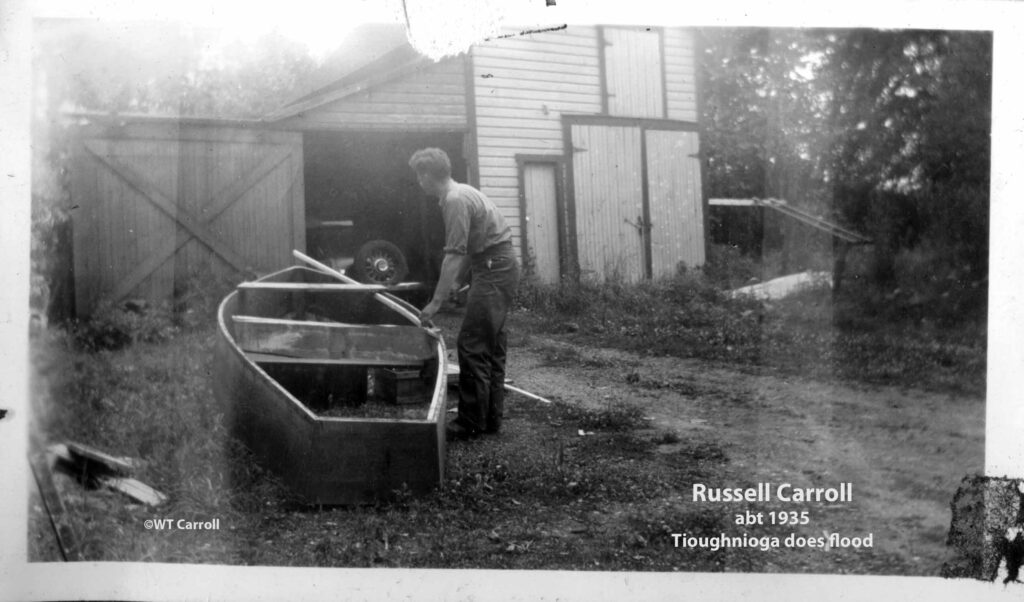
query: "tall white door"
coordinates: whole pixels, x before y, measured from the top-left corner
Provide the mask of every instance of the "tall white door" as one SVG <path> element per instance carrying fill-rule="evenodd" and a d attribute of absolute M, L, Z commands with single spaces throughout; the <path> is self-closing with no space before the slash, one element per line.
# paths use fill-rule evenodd
<path fill-rule="evenodd" d="M 639 127 L 572 124 L 574 198 L 577 251 L 581 278 L 616 279 L 632 282 L 642 279 L 645 274 L 644 260 L 643 201 L 641 155 L 642 134 Z"/>
<path fill-rule="evenodd" d="M 680 262 L 690 268 L 704 264 L 704 228 L 700 172 L 698 134 L 690 131 L 669 131 L 647 130 L 646 135 L 646 149 L 651 232 L 652 274 L 655 278 L 674 274 Z"/>
<path fill-rule="evenodd" d="M 529 260 L 535 275 L 540 281 L 547 283 L 556 283 L 560 277 L 560 251 L 558 225 L 558 177 L 556 164 L 548 162 L 527 162 L 522 165 L 523 188 L 526 213 L 526 238 Z"/>

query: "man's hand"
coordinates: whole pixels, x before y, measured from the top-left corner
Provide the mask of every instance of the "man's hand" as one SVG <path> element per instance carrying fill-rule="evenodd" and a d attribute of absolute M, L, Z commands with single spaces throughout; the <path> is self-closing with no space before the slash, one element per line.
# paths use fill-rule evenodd
<path fill-rule="evenodd" d="M 464 274 L 469 263 L 469 258 L 465 254 L 446 253 L 442 263 L 441 270 L 432 301 L 421 311 L 421 323 L 430 320 L 439 310 L 448 293 L 453 290 L 454 283 L 460 279 L 459 274 Z"/>
<path fill-rule="evenodd" d="M 435 299 L 433 299 L 430 303 L 423 308 L 420 313 L 420 319 L 421 323 L 430 321 L 439 310 L 441 306 L 441 302 Z"/>

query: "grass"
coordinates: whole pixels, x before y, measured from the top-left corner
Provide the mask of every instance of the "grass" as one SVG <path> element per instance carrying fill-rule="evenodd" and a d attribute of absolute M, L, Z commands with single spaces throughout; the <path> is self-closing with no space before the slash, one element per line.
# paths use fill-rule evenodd
<path fill-rule="evenodd" d="M 136 477 L 170 496 L 168 504 L 156 511 L 128 503 L 115 493 L 69 487 L 66 501 L 86 559 L 299 566 L 438 567 L 717 571 L 759 569 L 765 557 L 749 549 L 677 551 L 670 534 L 683 528 L 691 535 L 715 535 L 730 526 L 731 510 L 688 504 L 679 496 L 693 482 L 743 483 L 745 475 L 731 463 L 729 449 L 712 431 L 679 432 L 652 428 L 639 407 L 623 399 L 590 409 L 559 401 L 549 405 L 519 398 L 507 407 L 506 428 L 500 436 L 449 447 L 446 482 L 432 495 L 414 499 L 401 490 L 388 502 L 357 508 L 300 508 L 273 476 L 261 470 L 232 438 L 211 389 L 212 320 L 195 313 L 185 321 L 157 307 L 150 313 L 112 313 L 66 332 L 52 330 L 33 338 L 34 431 L 47 442 L 74 440 L 142 461 Z M 829 291 L 815 288 L 768 306 L 752 299 L 726 297 L 714 280 L 700 273 L 683 273 L 672 279 L 633 286 L 616 283 L 547 287 L 526 283 L 520 292 L 515 319 L 528 326 L 518 336 L 543 333 L 545 339 L 532 346 L 543 366 L 609 368 L 610 360 L 592 356 L 571 343 L 719 362 L 803 376 L 976 393 L 984 389 L 984 329 L 975 322 L 942 323 L 903 314 L 898 302 L 887 308 L 885 296 L 865 291 L 834 301 Z M 725 408 L 742 406 L 741 391 L 718 391 L 697 377 L 663 378 L 628 371 L 636 365 L 625 365 L 625 382 L 647 393 L 664 389 Z M 221 531 L 155 532 L 140 525 L 153 516 L 192 520 L 221 519 Z M 49 527 L 35 516 L 30 558 L 51 559 L 42 549 Z M 890 559 L 874 559 L 894 571 Z"/>
<path fill-rule="evenodd" d="M 86 559 L 305 566 L 365 566 L 668 570 L 722 571 L 729 563 L 725 552 L 671 553 L 671 530 L 684 523 L 693 532 L 718 530 L 723 518 L 667 500 L 689 483 L 727 465 L 727 456 L 712 442 L 689 442 L 668 454 L 656 452 L 659 445 L 680 444 L 677 434 L 648 432 L 641 410 L 628 402 L 592 410 L 557 401 L 550 405 L 520 398 L 505 418 L 509 427 L 499 437 L 450 446 L 446 482 L 433 494 L 416 500 L 399 490 L 390 502 L 356 508 L 310 508 L 298 506 L 271 475 L 262 471 L 228 435 L 222 410 L 213 400 L 208 369 L 214 332 L 202 329 L 181 332 L 161 343 L 138 342 L 115 350 L 83 350 L 68 336 L 52 335 L 34 339 L 36 427 L 50 441 L 75 440 L 142 461 L 136 477 L 170 496 L 168 504 L 157 511 L 131 504 L 111 492 L 78 490 L 72 483 L 67 501 Z M 163 532 L 143 529 L 143 521 L 156 516 L 198 520 L 221 519 L 221 531 Z M 46 537 L 46 525 L 39 521 L 33 540 Z"/>
<path fill-rule="evenodd" d="M 729 297 L 715 278 L 698 272 L 683 272 L 669 279 L 631 284 L 619 282 L 543 285 L 528 281 L 519 290 L 517 319 L 536 331 L 557 333 L 568 342 L 623 349 L 647 355 L 671 356 L 723 362 L 815 378 L 912 387 L 969 394 L 984 394 L 986 330 L 982 301 L 974 299 L 984 291 L 970 286 L 929 296 L 931 303 L 922 304 L 920 295 L 898 291 L 893 295 L 851 279 L 844 294 L 834 299 L 829 286 L 813 287 L 784 299 L 766 303 L 747 297 Z M 566 353 L 552 355 L 552 362 L 573 360 Z M 742 279 L 730 273 L 725 281 Z"/>

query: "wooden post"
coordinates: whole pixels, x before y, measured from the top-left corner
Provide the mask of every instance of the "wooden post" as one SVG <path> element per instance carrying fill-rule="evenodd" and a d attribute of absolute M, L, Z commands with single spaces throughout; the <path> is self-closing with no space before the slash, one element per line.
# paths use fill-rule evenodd
<path fill-rule="evenodd" d="M 832 295 L 834 300 L 839 295 L 841 288 L 841 282 L 845 272 L 847 255 L 851 244 L 834 236 L 832 238 L 834 259 L 833 270 L 833 282 Z"/>

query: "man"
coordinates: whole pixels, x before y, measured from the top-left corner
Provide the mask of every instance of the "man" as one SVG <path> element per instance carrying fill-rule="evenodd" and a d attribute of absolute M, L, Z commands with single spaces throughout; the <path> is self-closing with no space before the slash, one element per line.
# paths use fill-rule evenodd
<path fill-rule="evenodd" d="M 474 437 L 482 433 L 496 433 L 500 430 L 503 410 L 506 346 L 505 322 L 519 278 L 519 267 L 513 251 L 511 231 L 498 209 L 487 197 L 471 186 L 453 181 L 450 160 L 443 150 L 436 148 L 416 150 L 409 162 L 423 191 L 438 197 L 445 226 L 444 257 L 438 282 L 432 299 L 421 311 L 422 321 L 431 320 L 451 292 L 456 291 L 468 272 L 471 276 L 465 315 L 457 340 L 458 358 L 460 370 L 458 416 L 448 426 L 448 438 L 461 439 Z"/>

